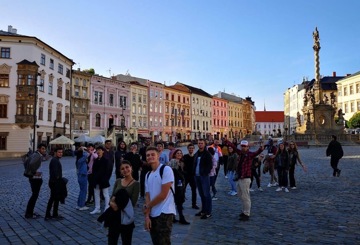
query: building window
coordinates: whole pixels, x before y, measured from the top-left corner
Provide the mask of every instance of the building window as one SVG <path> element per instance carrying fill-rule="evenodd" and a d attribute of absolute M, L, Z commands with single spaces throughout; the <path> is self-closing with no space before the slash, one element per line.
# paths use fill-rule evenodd
<path fill-rule="evenodd" d="M 136 114 L 136 105 L 134 103 L 132 106 L 132 113 L 135 114 Z"/>
<path fill-rule="evenodd" d="M 95 127 L 100 127 L 100 125 L 101 117 L 99 113 L 96 114 Z"/>
<path fill-rule="evenodd" d="M 70 78 L 70 69 L 66 68 L 66 77 L 69 78 Z"/>
<path fill-rule="evenodd" d="M 353 90 L 353 86 L 351 84 L 350 87 L 350 95 L 351 95 L 355 92 Z"/>
<path fill-rule="evenodd" d="M 54 60 L 52 59 L 50 59 L 50 63 L 49 68 L 53 70 L 54 70 Z"/>
<path fill-rule="evenodd" d="M 141 103 L 142 103 L 142 96 L 140 95 L 138 95 L 138 102 Z"/>
<path fill-rule="evenodd" d="M 31 104 L 27 104 L 26 107 L 26 115 L 33 115 L 34 113 L 34 106 Z"/>
<path fill-rule="evenodd" d="M 150 106 L 150 112 L 153 112 L 153 103 L 151 101 Z"/>
<path fill-rule="evenodd" d="M 132 99 L 133 102 L 136 102 L 136 94 L 133 94 Z"/>
<path fill-rule="evenodd" d="M 112 106 L 114 105 L 114 96 L 115 95 L 111 94 L 109 96 L 109 105 Z"/>
<path fill-rule="evenodd" d="M 44 79 L 42 78 L 41 77 L 40 82 L 41 86 L 39 86 L 39 91 L 44 92 L 44 89 L 45 85 L 44 87 L 45 82 L 44 84 Z"/>
<path fill-rule="evenodd" d="M 75 97 L 79 97 L 79 88 L 77 87 L 75 87 L 74 91 L 74 95 Z"/>
<path fill-rule="evenodd" d="M 143 115 L 147 115 L 147 113 L 146 106 L 143 106 Z"/>
<path fill-rule="evenodd" d="M 153 98 L 154 96 L 154 90 L 152 89 L 150 89 L 150 98 Z"/>
<path fill-rule="evenodd" d="M 7 118 L 7 104 L 0 104 L 0 118 Z"/>
<path fill-rule="evenodd" d="M 147 118 L 143 118 L 143 127 L 146 128 L 147 126 Z M 155 118 L 155 123 L 157 124 L 156 120 Z M 157 126 L 158 125 L 156 125 L 156 126 Z"/>
<path fill-rule="evenodd" d="M 138 114 L 142 114 L 141 105 L 139 105 L 138 108 Z"/>
<path fill-rule="evenodd" d="M 153 126 L 153 120 L 151 116 L 150 118 L 150 125 L 148 126 Z"/>
<path fill-rule="evenodd" d="M 62 115 L 61 111 L 57 111 L 56 114 L 56 121 L 60 123 L 62 122 Z"/>
<path fill-rule="evenodd" d="M 50 121 L 51 123 L 52 119 L 51 121 L 52 115 L 52 110 L 50 107 L 48 110 L 48 121 Z"/>
<path fill-rule="evenodd" d="M 162 122 L 162 118 L 160 118 L 159 121 L 159 126 L 162 127 L 163 126 Z"/>
<path fill-rule="evenodd" d="M 0 87 L 9 87 L 9 74 L 0 74 Z"/>
<path fill-rule="evenodd" d="M 143 103 L 147 103 L 147 99 L 146 95 L 143 95 Z"/>
<path fill-rule="evenodd" d="M 58 98 L 62 98 L 62 86 L 58 86 L 57 91 L 57 96 Z"/>
<path fill-rule="evenodd" d="M 126 100 L 126 96 L 120 96 L 119 101 L 120 107 L 125 108 L 126 108 L 126 103 L 127 105 Z"/>
<path fill-rule="evenodd" d="M 48 94 L 52 95 L 53 93 L 53 83 L 51 82 L 49 82 L 48 89 Z"/>
<path fill-rule="evenodd" d="M 346 103 L 344 106 L 345 107 L 344 110 L 345 108 L 345 113 L 348 113 L 348 105 Z"/>
<path fill-rule="evenodd" d="M 352 102 L 350 103 L 351 107 L 350 105 L 351 109 L 350 107 L 352 113 L 353 112 L 355 111 L 355 104 Z"/>
<path fill-rule="evenodd" d="M 10 58 L 10 48 L 1 48 L 1 58 Z"/>
<path fill-rule="evenodd" d="M 162 104 L 160 104 L 159 107 L 159 113 L 162 113 Z"/>
<path fill-rule="evenodd" d="M 59 63 L 58 66 L 58 73 L 63 74 L 63 65 Z"/>
<path fill-rule="evenodd" d="M 163 94 L 160 90 L 159 95 L 160 99 L 164 98 L 163 97 Z"/>
<path fill-rule="evenodd" d="M 41 65 L 45 65 L 45 62 L 46 58 L 45 54 L 41 54 L 41 58 L 40 63 Z"/>
<path fill-rule="evenodd" d="M 343 93 L 344 91 L 343 95 L 346 96 L 347 96 L 347 89 L 348 88 L 344 87 L 344 89 Z"/>
<path fill-rule="evenodd" d="M 87 98 L 87 89 L 85 88 L 84 87 L 82 91 L 83 93 L 83 98 Z"/>
<path fill-rule="evenodd" d="M 132 127 L 136 127 L 136 118 L 134 116 L 132 119 Z"/>
<path fill-rule="evenodd" d="M 69 124 L 70 120 L 70 114 L 69 113 L 65 113 L 65 124 Z"/>
<path fill-rule="evenodd" d="M 102 92 L 96 91 L 94 93 L 94 103 L 97 104 L 102 105 Z"/>
<path fill-rule="evenodd" d="M 360 111 L 360 101 L 358 101 L 357 104 L 357 111 Z"/>
<path fill-rule="evenodd" d="M 158 106 L 156 102 L 155 105 L 155 110 L 153 111 L 158 112 Z"/>
<path fill-rule="evenodd" d="M 70 90 L 67 88 L 66 87 L 65 94 L 65 100 L 70 100 Z"/>
<path fill-rule="evenodd" d="M 40 107 L 39 110 L 39 120 L 43 120 L 43 107 Z"/>

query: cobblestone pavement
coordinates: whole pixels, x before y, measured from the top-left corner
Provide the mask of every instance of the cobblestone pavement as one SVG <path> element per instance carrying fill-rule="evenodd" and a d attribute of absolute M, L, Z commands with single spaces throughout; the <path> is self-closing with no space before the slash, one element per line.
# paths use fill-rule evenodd
<path fill-rule="evenodd" d="M 360 146 L 344 146 L 345 157 L 340 160 L 339 168 L 343 170 L 340 177 L 332 177 L 332 171 L 324 147 L 305 149 L 300 149 L 301 156 L 308 169 L 306 173 L 298 166 L 296 170 L 297 189 L 289 192 L 275 192 L 275 187 L 268 188 L 269 174 L 262 176 L 262 182 L 263 192 L 256 191 L 251 192 L 252 204 L 252 211 L 250 221 L 244 222 L 238 220 L 238 216 L 241 211 L 241 204 L 238 197 L 227 195 L 229 185 L 221 168 L 216 185 L 219 199 L 213 202 L 213 217 L 204 221 L 193 215 L 198 211 L 191 208 L 189 188 L 184 212 L 191 225 L 174 224 L 172 235 L 172 244 L 189 244 L 193 245 L 202 244 L 360 244 L 360 184 L 359 180 L 360 152 Z M 46 221 L 42 218 L 34 220 L 24 219 L 25 208 L 30 195 L 30 187 L 27 178 L 23 177 L 23 167 L 19 160 L 0 161 L 0 178 L 1 182 L 0 197 L 0 244 L 107 244 L 106 231 L 96 220 L 97 216 L 90 215 L 88 211 L 75 211 L 76 202 L 79 189 L 75 172 L 74 158 L 65 156 L 62 160 L 64 177 L 69 178 L 68 188 L 69 194 L 65 204 L 59 206 L 59 213 L 66 218 L 60 221 Z M 139 205 L 136 209 L 136 226 L 133 236 L 133 244 L 151 244 L 150 234 L 143 229 L 143 217 L 141 213 L 142 200 L 139 200 Z M 43 163 L 44 181 L 36 206 L 35 211 L 43 216 L 49 196 L 48 179 L 48 161 Z"/>

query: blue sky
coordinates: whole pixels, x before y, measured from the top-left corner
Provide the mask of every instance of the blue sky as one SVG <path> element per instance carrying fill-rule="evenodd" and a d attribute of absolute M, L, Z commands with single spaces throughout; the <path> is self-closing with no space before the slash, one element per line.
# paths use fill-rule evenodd
<path fill-rule="evenodd" d="M 211 94 L 223 91 L 244 97 L 251 96 L 258 110 L 263 110 L 265 102 L 267 110 L 283 110 L 283 94 L 287 88 L 302 82 L 303 77 L 314 78 L 314 61 L 312 33 L 317 25 L 320 33 L 320 74 L 329 77 L 335 70 L 339 76 L 359 71 L 360 35 L 359 14 L 360 0 L 291 0 L 150 0 L 131 0 L 77 1 L 3 0 L 1 6 L 0 29 L 7 30 L 8 24 L 17 29 L 19 34 L 35 36 L 61 52 L 78 63 L 73 67 L 83 69 L 94 68 L 97 73 L 104 76 L 129 73 L 132 75 L 171 85 L 178 81 L 193 86 L 201 88 Z"/>

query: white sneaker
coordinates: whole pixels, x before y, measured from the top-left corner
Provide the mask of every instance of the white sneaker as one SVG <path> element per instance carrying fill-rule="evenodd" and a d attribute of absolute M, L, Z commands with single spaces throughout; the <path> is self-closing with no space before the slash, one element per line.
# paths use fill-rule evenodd
<path fill-rule="evenodd" d="M 228 176 L 226 174 L 225 178 L 228 179 Z"/>
<path fill-rule="evenodd" d="M 218 198 L 214 196 L 213 198 L 212 196 L 212 200 L 215 200 L 213 201 L 218 200 Z"/>
<path fill-rule="evenodd" d="M 258 190 L 262 192 L 263 191 L 262 187 L 259 187 Z"/>
<path fill-rule="evenodd" d="M 86 206 L 84 206 L 78 209 L 78 210 L 82 211 L 87 210 L 90 208 Z"/>
<path fill-rule="evenodd" d="M 270 183 L 266 186 L 268 187 L 272 187 L 272 184 Z"/>
<path fill-rule="evenodd" d="M 289 192 L 288 188 L 285 188 L 284 191 L 288 193 Z"/>
<path fill-rule="evenodd" d="M 250 192 L 254 192 L 254 189 L 250 188 L 249 190 Z"/>
<path fill-rule="evenodd" d="M 96 209 L 96 208 L 91 212 L 89 213 L 92 214 L 97 214 L 101 213 L 100 209 Z"/>
<path fill-rule="evenodd" d="M 276 190 L 276 192 L 282 191 L 282 188 L 280 187 L 279 186 Z"/>
<path fill-rule="evenodd" d="M 295 186 L 290 188 L 294 190 L 298 188 Z"/>
<path fill-rule="evenodd" d="M 280 185 L 276 182 L 273 184 L 271 185 L 274 186 L 274 187 Z"/>
<path fill-rule="evenodd" d="M 237 192 L 233 191 L 232 192 L 230 195 L 233 196 L 237 195 Z"/>

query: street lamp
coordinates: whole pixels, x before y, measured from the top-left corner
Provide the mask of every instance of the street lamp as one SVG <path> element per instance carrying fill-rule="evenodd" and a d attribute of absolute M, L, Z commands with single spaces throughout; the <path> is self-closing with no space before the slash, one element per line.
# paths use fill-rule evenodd
<path fill-rule="evenodd" d="M 43 83 L 39 84 L 37 84 L 37 77 L 42 75 L 40 74 L 42 73 L 36 73 L 35 77 L 34 88 L 34 104 L 33 121 L 33 142 L 32 149 L 33 147 L 33 152 L 35 152 L 35 140 L 36 128 L 40 127 L 37 124 L 36 126 L 37 121 L 37 117 L 36 113 L 37 107 L 37 96 L 38 86 L 44 86 L 44 84 Z"/>
<path fill-rule="evenodd" d="M 124 113 L 125 107 L 122 106 L 122 112 L 120 116 L 120 126 L 122 139 L 124 142 L 124 129 L 126 129 L 125 118 Z"/>

